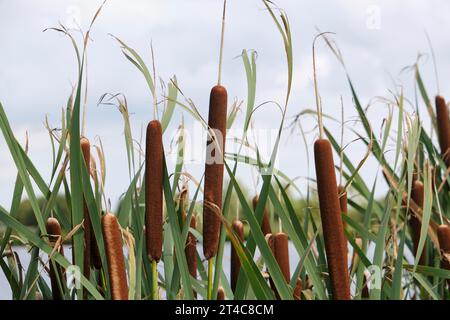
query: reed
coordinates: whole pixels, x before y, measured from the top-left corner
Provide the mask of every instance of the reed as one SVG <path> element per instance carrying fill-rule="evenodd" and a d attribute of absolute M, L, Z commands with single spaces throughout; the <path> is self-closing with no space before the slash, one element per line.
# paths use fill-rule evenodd
<path fill-rule="evenodd" d="M 108 263 L 108 268 L 111 291 L 111 298 L 114 300 L 128 300 L 128 287 L 127 282 L 124 256 L 122 246 L 121 233 L 119 224 L 117 218 L 111 213 L 107 213 L 102 218 L 102 228 L 105 245 L 105 249 Z"/>
<path fill-rule="evenodd" d="M 422 225 L 420 220 L 412 210 L 410 210 L 410 216 L 408 222 L 410 227 L 412 240 L 413 242 L 414 256 L 416 256 L 419 244 L 420 238 L 421 227 Z M 424 184 L 416 179 L 413 183 L 411 191 L 411 198 L 418 207 L 423 210 L 424 200 Z M 421 255 L 419 261 L 419 265 L 426 265 L 426 254 L 425 249 Z"/>
<path fill-rule="evenodd" d="M 233 292 L 234 293 L 236 289 L 238 277 L 239 277 L 239 273 L 241 269 L 241 263 L 237 253 L 233 245 L 231 245 L 230 248 L 231 253 L 230 254 L 231 258 L 230 267 L 230 282 L 231 288 Z M 233 230 L 236 234 L 239 240 L 242 242 L 244 241 L 244 226 L 243 224 L 240 220 L 236 219 L 232 221 L 232 228 Z"/>
<path fill-rule="evenodd" d="M 263 219 L 261 223 L 261 230 L 265 236 L 268 234 L 272 233 L 271 229 L 269 213 L 266 207 L 264 208 Z M 254 197 L 253 197 L 252 201 L 253 211 L 254 209 L 255 211 L 258 204 L 259 198 L 260 197 L 256 196 Z"/>
<path fill-rule="evenodd" d="M 163 232 L 163 153 L 162 132 L 161 123 L 157 120 L 151 120 L 147 126 L 146 139 L 145 168 L 145 201 L 146 233 L 147 253 L 150 261 L 160 262 L 162 254 Z"/>
<path fill-rule="evenodd" d="M 439 144 L 441 149 L 441 154 L 448 168 L 450 165 L 450 127 L 449 112 L 444 98 L 438 95 L 435 99 L 436 109 L 437 128 Z"/>
<path fill-rule="evenodd" d="M 50 261 L 49 275 L 52 291 L 53 300 L 62 300 L 64 295 L 62 289 L 62 281 L 64 278 L 63 276 L 64 272 L 62 267 L 54 262 Z M 58 252 L 62 255 L 64 255 L 61 236 L 62 235 L 61 228 L 60 224 L 56 218 L 50 217 L 46 222 L 46 229 L 48 237 L 50 244 L 54 249 L 57 244 L 58 240 L 59 240 L 57 252 Z"/>
<path fill-rule="evenodd" d="M 347 268 L 347 253 L 346 242 L 343 230 L 343 225 L 341 217 L 341 212 L 338 194 L 332 151 L 330 142 L 325 139 L 318 139 L 314 144 L 314 149 L 315 163 L 320 212 L 329 273 L 333 299 L 340 300 L 350 300 L 350 291 L 349 276 Z"/>

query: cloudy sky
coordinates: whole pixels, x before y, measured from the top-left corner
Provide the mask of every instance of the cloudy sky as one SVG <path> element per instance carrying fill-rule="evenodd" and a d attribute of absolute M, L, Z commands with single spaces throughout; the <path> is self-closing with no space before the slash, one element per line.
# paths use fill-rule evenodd
<path fill-rule="evenodd" d="M 154 48 L 156 72 L 166 82 L 175 74 L 183 93 L 193 100 L 202 115 L 206 118 L 209 91 L 217 79 L 218 50 L 222 0 L 206 0 L 128 1 L 110 0 L 106 4 L 92 31 L 88 52 L 87 137 L 96 142 L 99 136 L 105 148 L 107 172 L 106 193 L 114 205 L 128 183 L 128 175 L 121 116 L 115 108 L 97 106 L 98 100 L 103 93 L 122 93 L 127 97 L 135 137 L 139 139 L 141 128 L 153 117 L 151 96 L 142 75 L 123 56 L 117 43 L 109 34 L 119 37 L 141 54 L 146 62 L 151 65 L 150 43 Z M 292 97 L 288 108 L 287 123 L 302 110 L 314 107 L 311 46 L 318 29 L 333 32 L 363 104 L 378 96 L 389 96 L 389 90 L 398 90 L 402 85 L 409 99 L 414 100 L 412 72 L 400 72 L 403 68 L 414 63 L 419 53 L 423 53 L 422 71 L 431 96 L 437 91 L 430 51 L 425 32 L 429 33 L 436 55 L 442 94 L 448 94 L 450 60 L 446 56 L 450 50 L 450 42 L 445 31 L 450 30 L 450 3 L 444 0 L 422 1 L 417 0 L 375 1 L 355 0 L 319 1 L 277 0 L 277 5 L 286 10 L 291 25 L 294 50 L 294 75 Z M 42 32 L 45 28 L 57 26 L 59 22 L 70 27 L 78 24 L 85 30 L 101 1 L 21 0 L 0 0 L 0 97 L 17 138 L 24 142 L 25 132 L 29 134 L 30 156 L 45 177 L 49 177 L 51 166 L 51 152 L 49 139 L 43 124 L 46 115 L 54 128 L 59 126 L 60 110 L 65 104 L 76 78 L 75 55 L 67 38 L 56 32 Z M 223 66 L 223 83 L 228 89 L 229 99 L 245 100 L 247 89 L 243 63 L 239 57 L 243 49 L 254 50 L 258 53 L 257 66 L 257 105 L 269 100 L 283 103 L 286 87 L 286 66 L 281 38 L 261 0 L 229 0 Z M 341 95 L 343 99 L 346 120 L 353 119 L 355 113 L 342 68 L 321 41 L 317 47 L 318 77 L 324 112 L 339 118 Z M 305 147 L 298 132 L 285 130 L 279 156 L 279 167 L 292 177 L 314 175 L 313 168 L 308 173 Z M 0 204 L 9 208 L 16 170 L 2 137 L 0 143 Z M 256 129 L 277 129 L 279 114 L 274 105 L 266 104 L 256 113 L 254 125 Z M 374 127 L 378 129 L 387 110 L 383 104 L 375 104 L 368 113 Z M 172 128 L 177 127 L 183 115 L 188 130 L 194 130 L 194 120 L 177 108 Z M 364 167 L 363 174 L 370 184 L 376 174 L 375 162 L 371 160 Z M 255 190 L 255 175 L 247 168 L 240 176 L 251 190 Z M 364 155 L 364 147 L 354 143 L 348 151 L 356 162 Z M 199 178 L 204 166 L 192 164 L 186 169 Z M 315 119 L 308 116 L 301 121 L 306 129 L 314 129 Z M 339 137 L 339 126 L 326 121 L 334 133 Z M 316 137 L 316 130 L 307 134 L 308 146 Z M 236 127 L 241 126 L 244 114 L 240 112 Z M 304 189 L 305 179 L 298 179 L 298 186 Z M 346 143 L 352 139 L 347 133 Z"/>

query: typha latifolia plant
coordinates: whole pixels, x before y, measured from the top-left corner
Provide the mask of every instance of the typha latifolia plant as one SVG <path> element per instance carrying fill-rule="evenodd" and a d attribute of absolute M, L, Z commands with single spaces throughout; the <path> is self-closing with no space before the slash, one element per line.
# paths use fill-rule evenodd
<path fill-rule="evenodd" d="M 226 137 L 227 107 L 227 91 L 225 87 L 221 85 L 221 73 L 223 52 L 226 5 L 226 0 L 223 1 L 222 29 L 220 47 L 219 68 L 217 85 L 212 88 L 210 94 L 208 118 L 208 127 L 209 135 L 206 150 L 207 150 L 204 177 L 204 195 L 203 218 L 203 250 L 204 256 L 208 261 L 208 298 L 212 299 L 212 290 L 213 260 L 217 253 L 219 242 L 219 236 L 221 221 L 222 198 L 223 186 L 225 141 Z"/>
<path fill-rule="evenodd" d="M 324 138 L 324 134 L 321 103 L 318 90 L 315 67 L 315 48 L 313 43 L 313 54 L 314 84 L 316 99 L 317 114 L 319 127 L 319 137 L 314 144 L 314 153 L 317 189 L 319 200 L 319 206 L 322 224 L 322 228 L 326 251 L 328 268 L 332 291 L 332 298 L 338 300 L 350 300 L 350 286 L 349 277 L 347 269 L 347 251 L 343 225 L 341 215 L 341 211 L 334 164 L 332 147 L 330 142 Z"/>
<path fill-rule="evenodd" d="M 128 300 L 128 288 L 125 264 L 125 260 L 123 252 L 122 237 L 120 227 L 117 219 L 112 213 L 107 213 L 102 218 L 102 228 L 105 245 L 105 251 L 108 263 L 109 282 L 111 287 L 111 298 L 114 300 Z"/>

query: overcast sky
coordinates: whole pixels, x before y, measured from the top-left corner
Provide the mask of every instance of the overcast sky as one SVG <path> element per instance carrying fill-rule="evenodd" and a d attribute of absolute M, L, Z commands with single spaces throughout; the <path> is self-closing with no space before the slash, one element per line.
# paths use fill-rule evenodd
<path fill-rule="evenodd" d="M 175 74 L 185 95 L 191 98 L 206 119 L 209 91 L 217 80 L 218 51 L 222 0 L 206 0 L 128 1 L 110 0 L 106 4 L 92 31 L 88 52 L 88 119 L 86 135 L 93 141 L 100 137 L 105 148 L 107 172 L 106 193 L 114 205 L 129 183 L 121 116 L 115 108 L 96 106 L 102 93 L 123 93 L 127 98 L 132 118 L 133 131 L 138 140 L 141 127 L 153 118 L 151 96 L 142 75 L 122 54 L 118 44 L 108 34 L 119 37 L 143 56 L 147 64 L 151 65 L 150 42 L 154 49 L 157 74 L 166 82 Z M 287 122 L 297 113 L 314 106 L 311 45 L 318 29 L 336 33 L 335 37 L 364 106 L 375 96 L 389 96 L 389 89 L 396 90 L 403 84 L 407 96 L 413 101 L 413 73 L 400 71 L 405 67 L 414 63 L 419 53 L 427 54 L 422 63 L 422 70 L 430 95 L 434 95 L 437 90 L 425 32 L 429 33 L 436 55 L 442 94 L 448 94 L 450 42 L 446 33 L 450 28 L 450 3 L 444 0 L 424 1 L 417 0 L 375 1 L 352 0 L 330 1 L 277 0 L 277 5 L 286 10 L 291 26 L 294 49 L 294 81 Z M 54 127 L 59 127 L 60 110 L 65 104 L 77 77 L 75 55 L 67 38 L 56 32 L 42 32 L 45 28 L 57 26 L 59 22 L 68 26 L 79 24 L 85 30 L 101 1 L 23 0 L 0 0 L 0 97 L 17 138 L 24 142 L 25 132 L 29 132 L 30 156 L 45 178 L 49 177 L 51 166 L 51 151 L 49 139 L 43 123 L 46 114 Z M 230 99 L 246 100 L 247 87 L 243 64 L 239 56 L 243 49 L 257 50 L 257 105 L 272 99 L 282 104 L 286 89 L 286 67 L 281 37 L 260 0 L 229 0 L 223 66 L 223 84 L 227 87 Z M 326 46 L 320 43 L 317 48 L 318 77 L 324 112 L 336 117 L 340 117 L 340 97 L 343 97 L 346 121 L 356 116 L 343 70 Z M 314 168 L 308 171 L 304 145 L 298 131 L 292 135 L 285 130 L 278 161 L 282 170 L 292 177 L 314 175 Z M 0 143 L 0 204 L 9 208 L 16 170 L 2 137 Z M 279 114 L 273 105 L 265 105 L 256 113 L 254 127 L 261 129 L 277 129 Z M 383 104 L 377 104 L 368 113 L 374 127 L 378 129 L 387 110 Z M 376 174 L 375 161 L 368 161 L 362 173 L 370 185 Z M 242 170 L 240 177 L 251 191 L 256 189 L 251 170 Z M 348 151 L 356 162 L 364 155 L 363 145 L 354 144 Z M 191 165 L 186 169 L 199 178 L 204 166 Z M 309 117 L 302 122 L 308 130 L 315 126 L 315 118 Z M 177 107 L 172 129 L 180 123 L 182 111 Z M 195 122 L 185 112 L 186 127 L 191 131 Z M 339 137 L 339 127 L 326 119 L 326 124 Z M 307 135 L 309 147 L 316 136 L 315 131 Z M 244 114 L 240 112 L 236 127 L 241 126 Z M 304 190 L 305 179 L 298 179 L 298 186 Z M 347 143 L 353 138 L 346 134 Z"/>

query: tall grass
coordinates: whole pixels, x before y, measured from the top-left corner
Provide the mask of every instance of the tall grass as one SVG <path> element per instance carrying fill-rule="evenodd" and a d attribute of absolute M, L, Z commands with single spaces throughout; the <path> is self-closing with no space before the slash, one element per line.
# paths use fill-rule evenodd
<path fill-rule="evenodd" d="M 269 20 L 274 23 L 285 57 L 286 91 L 282 101 L 277 103 L 281 114 L 275 143 L 268 159 L 263 159 L 258 146 L 251 144 L 250 131 L 254 115 L 265 102 L 257 100 L 257 54 L 243 49 L 241 57 L 247 85 L 246 105 L 240 113 L 237 105 L 228 107 L 227 91 L 221 84 L 221 66 L 217 85 L 212 89 L 207 121 L 174 76 L 159 88 L 155 84 L 158 78 L 139 53 L 120 39 L 113 36 L 124 56 L 143 77 L 153 101 L 153 120 L 148 127 L 145 160 L 134 136 L 126 98 L 122 95 L 105 95 L 100 98 L 101 103 L 115 104 L 122 115 L 124 134 L 124 149 L 128 162 L 129 185 L 123 186 L 120 208 L 110 210 L 104 188 L 106 169 L 101 144 L 89 146 L 82 136 L 86 49 L 90 31 L 102 8 L 96 12 L 88 30 L 79 43 L 73 34 L 62 26 L 51 29 L 67 36 L 75 53 L 78 76 L 77 85 L 61 115 L 60 131 L 49 130 L 52 147 L 51 178 L 46 181 L 14 134 L 2 104 L 0 104 L 0 128 L 17 171 L 11 208 L 0 207 L 0 221 L 6 228 L 0 243 L 0 266 L 9 284 L 13 299 L 34 299 L 41 295 L 45 299 L 276 299 L 449 299 L 448 241 L 450 177 L 448 173 L 447 146 L 448 109 L 443 98 L 437 98 L 434 111 L 418 62 L 411 68 L 421 100 L 412 108 L 406 106 L 404 93 L 393 91 L 392 95 L 381 100 L 389 108 L 379 132 L 372 127 L 369 110 L 358 97 L 357 88 L 346 68 L 344 58 L 329 34 L 320 34 L 346 75 L 353 104 L 343 107 L 356 109 L 360 126 L 345 127 L 356 138 L 348 145 L 359 144 L 368 150 L 359 161 L 353 162 L 349 150 L 336 140 L 328 124 L 334 121 L 322 109 L 317 77 L 314 82 L 317 111 L 302 110 L 292 123 L 300 127 L 306 116 L 318 116 L 320 136 L 314 145 L 316 179 L 308 178 L 308 187 L 303 189 L 277 165 L 279 145 L 283 142 L 294 75 L 293 41 L 306 41 L 292 36 L 287 14 L 268 0 L 262 0 Z M 183 113 L 209 130 L 208 146 L 218 145 L 214 153 L 223 163 L 206 163 L 204 176 L 197 181 L 186 169 L 184 155 L 184 123 L 175 123 L 174 110 Z M 245 166 L 254 168 L 262 182 L 254 201 L 246 192 L 238 177 Z M 178 126 L 177 161 L 174 167 L 169 167 L 162 142 L 170 126 Z M 225 148 L 226 130 L 236 126 L 236 118 L 243 116 L 244 129 L 237 150 L 232 152 Z M 18 221 L 18 209 L 23 196 L 29 200 L 37 223 L 37 229 L 31 229 Z M 377 178 L 373 181 L 364 180 L 361 173 L 369 156 L 377 161 Z M 30 247 L 31 263 L 23 268 L 15 257 L 17 243 Z M 80 289 L 67 285 L 64 270 L 73 270 L 72 264 L 80 269 Z M 71 214 L 67 217 L 57 203 L 57 195 L 63 195 Z M 63 255 L 61 244 L 72 246 L 73 262 Z M 227 244 L 231 247 L 231 270 L 224 269 Z M 284 232 L 271 235 L 275 222 L 268 217 L 276 217 Z M 376 198 L 382 178 L 388 186 L 384 196 Z M 48 284 L 41 265 L 48 266 L 52 281 Z M 338 188 L 335 165 L 339 160 L 341 177 Z M 239 221 L 235 219 L 234 202 L 240 210 Z M 426 107 L 427 115 L 417 113 L 418 107 Z M 47 261 L 37 259 L 40 253 L 46 253 Z M 243 153 L 246 148 L 254 150 L 252 154 Z M 306 195 L 300 202 L 296 193 Z M 432 122 L 431 130 L 422 124 Z M 91 255 L 86 252 L 87 245 L 91 245 Z M 92 248 L 98 248 L 98 254 L 92 254 Z M 348 252 L 353 258 L 347 262 Z"/>

